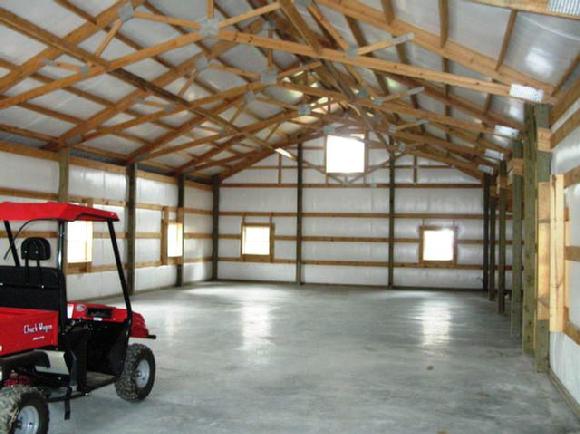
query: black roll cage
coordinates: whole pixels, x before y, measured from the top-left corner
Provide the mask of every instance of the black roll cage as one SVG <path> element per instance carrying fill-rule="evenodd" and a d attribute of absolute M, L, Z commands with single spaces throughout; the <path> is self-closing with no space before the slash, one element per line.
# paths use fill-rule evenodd
<path fill-rule="evenodd" d="M 133 313 L 128 288 L 127 281 L 119 251 L 117 242 L 117 238 L 112 218 L 104 221 L 107 225 L 114 253 L 116 266 L 122 289 L 127 315 L 126 321 L 129 327 L 131 326 Z M 57 269 L 64 274 L 64 252 L 66 236 L 66 225 L 67 221 L 61 220 L 40 219 L 27 221 L 23 224 L 28 224 L 32 222 L 41 221 L 54 221 L 58 223 L 57 250 L 56 263 Z M 10 246 L 10 252 L 16 267 L 21 266 L 13 232 L 9 221 L 4 221 L 4 225 Z M 62 315 L 66 315 L 65 311 Z"/>

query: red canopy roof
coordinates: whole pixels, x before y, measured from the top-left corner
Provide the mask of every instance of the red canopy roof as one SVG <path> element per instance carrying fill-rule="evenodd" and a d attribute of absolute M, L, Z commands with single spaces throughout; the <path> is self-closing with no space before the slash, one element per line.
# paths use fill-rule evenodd
<path fill-rule="evenodd" d="M 116 213 L 101 210 L 83 206 L 66 203 L 56 203 L 52 202 L 40 203 L 25 203 L 3 202 L 0 205 L 0 221 L 19 221 L 42 220 L 55 220 L 71 222 L 74 221 L 91 221 L 95 222 L 116 221 L 120 221 Z"/>

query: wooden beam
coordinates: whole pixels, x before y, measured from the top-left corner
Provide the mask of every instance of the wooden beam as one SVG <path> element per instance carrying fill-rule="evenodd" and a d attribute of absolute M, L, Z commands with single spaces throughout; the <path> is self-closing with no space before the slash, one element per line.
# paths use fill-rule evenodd
<path fill-rule="evenodd" d="M 296 227 L 296 269 L 295 271 L 296 275 L 295 280 L 297 285 L 301 285 L 303 280 L 302 263 L 302 255 L 303 215 L 303 144 L 301 141 L 298 145 L 297 170 L 297 198 Z"/>
<path fill-rule="evenodd" d="M 327 48 L 322 48 L 319 53 L 306 45 L 294 42 L 280 40 L 237 32 L 222 31 L 216 36 L 220 39 L 258 47 L 277 50 L 297 55 L 327 60 L 353 66 L 368 68 L 374 70 L 415 78 L 424 79 L 449 85 L 456 86 L 506 97 L 510 97 L 510 86 L 498 83 L 492 83 L 485 81 L 457 75 L 388 61 L 383 59 L 360 56 L 349 57 L 345 52 Z"/>
<path fill-rule="evenodd" d="M 389 194 L 388 198 L 389 202 L 389 212 L 388 227 L 389 232 L 388 255 L 388 288 L 393 289 L 394 287 L 395 257 L 396 219 L 395 217 L 396 213 L 396 159 L 394 152 L 389 152 Z"/>
<path fill-rule="evenodd" d="M 564 175 L 553 175 L 551 183 L 551 235 L 550 233 L 551 247 L 550 286 L 550 332 L 560 332 L 564 331 L 565 323 L 565 297 L 568 292 L 566 238 L 565 208 Z"/>
<path fill-rule="evenodd" d="M 448 31 L 449 25 L 448 21 L 449 17 L 448 8 L 448 0 L 439 0 L 439 10 L 440 32 L 440 47 L 443 48 L 445 47 L 448 37 Z"/>
<path fill-rule="evenodd" d="M 182 239 L 182 255 L 179 259 L 176 265 L 176 287 L 183 287 L 185 282 L 184 279 L 185 241 L 185 200 L 186 180 L 184 175 L 178 177 L 177 187 L 178 187 L 177 222 L 182 224 L 184 235 Z"/>
<path fill-rule="evenodd" d="M 461 45 L 449 39 L 444 48 L 440 47 L 440 35 L 433 34 L 399 19 L 395 19 L 389 24 L 385 18 L 384 12 L 367 5 L 357 0 L 316 0 L 320 4 L 379 29 L 386 31 L 395 36 L 400 36 L 407 33 L 415 33 L 415 38 L 412 42 L 436 54 L 449 59 L 504 84 L 521 84 L 544 90 L 545 94 L 550 95 L 554 86 L 535 79 L 518 71 L 504 65 L 499 70 L 495 70 L 496 60 Z"/>
<path fill-rule="evenodd" d="M 215 281 L 219 278 L 218 268 L 219 262 L 219 230 L 220 208 L 220 188 L 221 180 L 217 175 L 212 178 L 213 192 L 213 196 L 212 219 L 213 223 L 212 228 L 212 280 Z"/>
<path fill-rule="evenodd" d="M 4 76 L 0 80 L 0 93 L 4 93 L 9 88 L 28 77 L 33 75 L 46 65 L 46 60 L 54 60 L 62 54 L 61 50 L 53 47 L 49 47 L 44 50 Z M 95 20 L 95 23 L 87 22 L 67 35 L 65 39 L 67 43 L 74 44 L 78 44 L 87 39 L 116 20 L 119 14 L 119 10 L 123 7 L 123 3 L 118 2 L 99 14 Z M 143 4 L 145 0 L 132 0 L 131 5 L 135 8 Z"/>
<path fill-rule="evenodd" d="M 136 214 L 137 204 L 137 164 L 132 164 L 127 167 L 127 235 L 126 244 L 127 258 L 126 269 L 128 290 L 131 295 L 134 295 L 136 291 L 136 232 L 137 218 Z"/>
<path fill-rule="evenodd" d="M 490 198 L 490 245 L 489 252 L 490 256 L 489 261 L 489 275 L 488 298 L 490 300 L 494 300 L 497 292 L 496 285 L 496 240 L 497 236 L 496 232 L 497 212 L 497 199 L 493 194 Z"/>
<path fill-rule="evenodd" d="M 560 11 L 556 8 L 551 7 L 551 2 L 548 0 L 471 0 L 471 1 L 490 6 L 509 9 L 516 11 L 522 11 L 545 15 L 578 20 L 580 17 L 580 13 L 577 6 L 575 7 L 576 13 L 569 13 Z"/>
<path fill-rule="evenodd" d="M 537 198 L 536 177 L 536 160 L 537 156 L 535 123 L 532 106 L 526 105 L 525 110 L 526 125 L 528 133 L 524 138 L 524 216 L 524 263 L 523 292 L 523 315 L 522 344 L 524 352 L 531 355 L 534 353 L 534 328 L 536 312 L 536 296 L 535 292 L 536 274 L 536 207 Z"/>
<path fill-rule="evenodd" d="M 536 213 L 537 219 L 536 224 L 537 244 L 535 292 L 537 305 L 534 335 L 534 349 L 536 369 L 540 372 L 545 372 L 549 369 L 550 309 L 550 298 L 549 294 L 550 286 L 550 204 L 551 153 L 537 150 L 536 169 L 537 194 Z M 541 129 L 549 126 L 544 123 L 550 119 L 549 107 L 545 105 L 534 106 L 534 118 L 536 130 L 536 139 L 538 143 Z"/>
<path fill-rule="evenodd" d="M 511 314 L 511 328 L 512 336 L 520 339 L 522 332 L 522 231 L 523 209 L 523 173 L 514 171 L 512 174 L 512 192 L 513 196 L 512 205 L 512 287 Z M 523 155 L 522 143 L 518 141 L 513 143 L 513 154 L 514 158 L 521 159 Z"/>
<path fill-rule="evenodd" d="M 291 0 L 280 0 L 279 2 L 282 10 L 296 30 L 301 36 L 305 42 L 317 52 L 320 52 L 321 46 L 317 36 L 310 28 L 298 11 Z"/>
<path fill-rule="evenodd" d="M 504 160 L 500 164 L 500 169 L 498 181 L 499 193 L 498 207 L 499 209 L 499 235 L 498 246 L 499 250 L 498 271 L 498 297 L 497 301 L 498 313 L 502 314 L 505 313 L 506 279 L 506 219 L 507 197 L 507 179 L 506 164 Z"/>
<path fill-rule="evenodd" d="M 483 225 L 483 275 L 482 279 L 483 291 L 489 291 L 489 276 L 490 248 L 490 199 L 491 195 L 490 186 L 491 181 L 489 176 L 491 175 L 485 174 L 483 180 L 483 214 L 484 218 Z"/>

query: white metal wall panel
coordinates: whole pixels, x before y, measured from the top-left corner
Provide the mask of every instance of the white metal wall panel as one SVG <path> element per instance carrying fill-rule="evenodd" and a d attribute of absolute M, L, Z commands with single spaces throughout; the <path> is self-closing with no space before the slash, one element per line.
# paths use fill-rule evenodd
<path fill-rule="evenodd" d="M 36 191 L 46 193 L 56 193 L 58 190 L 58 166 L 57 162 L 0 152 L 0 160 L 2 163 L 2 170 L 0 170 L 0 185 L 4 187 Z"/>
<path fill-rule="evenodd" d="M 580 366 L 580 346 L 563 333 L 551 333 L 550 346 L 550 364 L 553 371 L 576 401 L 580 403 L 580 375 L 578 375 L 578 366 Z M 552 173 L 562 174 L 580 165 L 580 127 L 578 127 L 561 142 L 553 151 L 552 166 Z M 580 327 L 580 263 L 571 261 L 566 263 L 569 267 L 569 319 L 576 327 Z M 566 189 L 566 203 L 570 211 L 570 245 L 580 246 L 580 185 L 573 185 Z M 572 114 L 576 108 L 567 112 L 565 118 Z"/>

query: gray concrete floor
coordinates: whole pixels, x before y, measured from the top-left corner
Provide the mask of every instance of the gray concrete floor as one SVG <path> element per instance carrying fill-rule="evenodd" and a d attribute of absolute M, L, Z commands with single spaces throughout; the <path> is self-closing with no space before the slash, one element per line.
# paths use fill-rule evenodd
<path fill-rule="evenodd" d="M 72 420 L 64 423 L 62 405 L 52 405 L 51 433 L 296 433 L 565 433 L 580 432 L 579 422 L 546 377 L 535 373 L 528 357 L 522 356 L 515 341 L 510 338 L 508 320 L 495 314 L 493 305 L 477 293 L 332 289 L 306 286 L 302 291 L 285 285 L 229 284 L 206 284 L 193 290 L 152 292 L 137 296 L 134 308 L 145 315 L 158 340 L 150 343 L 156 354 L 158 366 L 157 384 L 151 397 L 141 404 L 129 404 L 117 398 L 112 387 L 97 391 L 89 397 L 74 401 Z"/>

